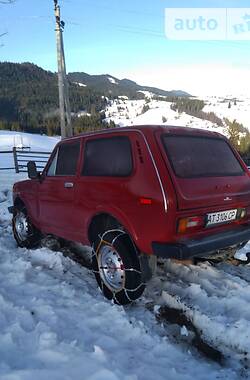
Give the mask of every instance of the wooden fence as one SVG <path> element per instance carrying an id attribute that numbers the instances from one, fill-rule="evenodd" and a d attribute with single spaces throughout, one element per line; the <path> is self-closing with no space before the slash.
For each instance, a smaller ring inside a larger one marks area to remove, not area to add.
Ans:
<path id="1" fill-rule="evenodd" d="M 27 164 L 29 161 L 33 161 L 36 163 L 38 171 L 42 171 L 46 164 L 51 153 L 52 152 L 32 151 L 28 148 L 22 148 L 22 149 L 14 147 L 12 150 L 6 151 L 0 151 L 0 158 L 2 154 L 5 155 L 12 155 L 13 162 L 13 166 L 11 166 L 1 167 L 1 158 L 0 161 L 0 171 L 7 170 L 14 170 L 17 172 L 15 173 L 20 173 L 27 172 Z"/>

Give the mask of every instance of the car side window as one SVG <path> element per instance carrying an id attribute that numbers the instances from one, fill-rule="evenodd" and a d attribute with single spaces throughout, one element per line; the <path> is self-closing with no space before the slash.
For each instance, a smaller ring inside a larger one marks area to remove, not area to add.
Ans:
<path id="1" fill-rule="evenodd" d="M 53 159 L 47 172 L 47 176 L 69 176 L 74 175 L 76 174 L 78 158 L 79 158 L 80 146 L 80 141 L 78 141 L 71 143 L 67 143 L 60 145 Z"/>
<path id="2" fill-rule="evenodd" d="M 47 176 L 55 176 L 56 168 L 58 153 L 58 148 L 50 165 L 48 170 L 47 171 Z"/>
<path id="3" fill-rule="evenodd" d="M 128 137 L 124 136 L 119 136 L 117 137 L 101 138 L 87 141 L 85 146 L 84 161 L 84 165 L 82 171 L 82 176 L 101 176 L 120 177 L 129 176 L 132 172 L 133 168 L 132 151 L 130 141 Z"/>

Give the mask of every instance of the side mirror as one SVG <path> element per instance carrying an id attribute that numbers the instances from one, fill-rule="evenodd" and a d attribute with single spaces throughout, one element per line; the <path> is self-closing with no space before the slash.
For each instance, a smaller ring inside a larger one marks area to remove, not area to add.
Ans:
<path id="1" fill-rule="evenodd" d="M 29 161 L 27 164 L 28 173 L 28 177 L 31 179 L 38 179 L 39 177 L 40 176 L 38 171 L 37 170 L 36 163 L 33 161 Z"/>

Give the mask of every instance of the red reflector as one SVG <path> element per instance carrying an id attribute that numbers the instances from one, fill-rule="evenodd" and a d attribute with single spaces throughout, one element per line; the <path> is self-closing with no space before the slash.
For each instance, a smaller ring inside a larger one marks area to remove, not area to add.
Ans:
<path id="1" fill-rule="evenodd" d="M 140 204 L 143 205 L 151 205 L 152 203 L 152 199 L 146 198 L 140 198 Z"/>

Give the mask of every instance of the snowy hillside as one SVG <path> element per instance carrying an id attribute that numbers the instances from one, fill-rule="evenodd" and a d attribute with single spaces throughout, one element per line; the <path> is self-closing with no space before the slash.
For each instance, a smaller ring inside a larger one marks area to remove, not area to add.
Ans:
<path id="1" fill-rule="evenodd" d="M 160 124 L 198 128 L 219 132 L 227 136 L 227 128 L 220 127 L 209 121 L 200 119 L 189 115 L 185 113 L 178 113 L 171 109 L 171 102 L 160 101 L 152 99 L 155 94 L 148 92 L 143 92 L 147 99 L 141 100 L 128 100 L 126 97 L 115 100 L 107 107 L 105 114 L 108 121 L 112 120 L 117 124 L 121 126 L 131 125 L 154 124 L 152 125 Z M 212 112 L 220 118 L 222 119 L 226 118 L 232 121 L 236 120 L 250 130 L 250 99 L 246 98 L 237 98 L 235 106 L 233 98 L 219 97 L 211 96 L 200 98 L 200 100 L 204 100 L 206 105 L 203 110 L 206 113 Z M 229 102 L 231 107 L 229 109 Z"/>
<path id="2" fill-rule="evenodd" d="M 235 105 L 234 102 L 233 97 L 228 97 L 228 99 L 223 97 L 208 97 L 203 99 L 207 104 L 204 109 L 204 112 L 213 112 L 221 118 L 227 118 L 231 121 L 237 120 L 240 123 L 250 131 L 250 99 L 246 97 L 237 97 Z M 228 107 L 230 102 L 230 108 Z"/>
<path id="3" fill-rule="evenodd" d="M 202 120 L 184 113 L 180 114 L 171 109 L 171 102 L 160 101 L 156 100 L 135 100 L 119 99 L 111 102 L 111 105 L 106 110 L 106 121 L 112 120 L 118 125 L 122 126 L 151 125 L 163 124 L 167 125 L 197 128 L 214 131 L 227 135 L 226 128 L 219 127 L 211 122 L 206 120 Z"/>
<path id="4" fill-rule="evenodd" d="M 7 207 L 12 205 L 11 189 L 14 182 L 23 179 L 25 175 L 6 172 L 0 172 L 0 365 L 0 380 L 167 380 L 205 380 L 222 379 L 233 380 L 250 378 L 250 265 L 233 266 L 227 263 L 213 266 L 206 262 L 196 266 L 175 264 L 169 261 L 159 266 L 156 277 L 151 281 L 143 297 L 133 305 L 123 308 L 115 305 L 104 299 L 97 287 L 94 277 L 90 270 L 74 262 L 66 255 L 65 251 L 53 252 L 44 245 L 41 249 L 31 250 L 18 248 L 12 236 L 11 217 Z M 34 147 L 47 149 L 49 140 L 45 137 L 33 136 Z M 85 248 L 82 252 L 89 256 L 89 249 Z M 250 250 L 250 244 L 243 251 Z"/>

